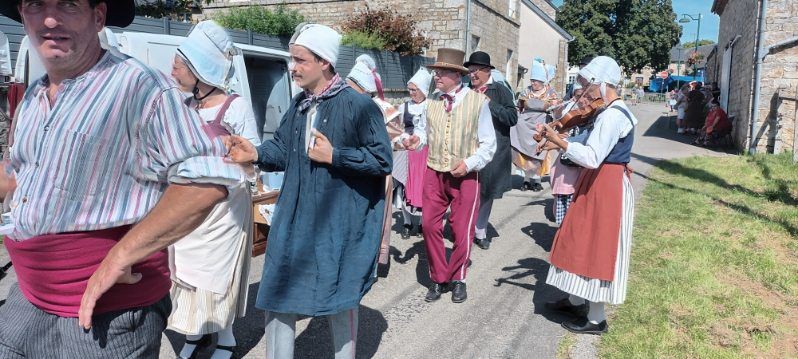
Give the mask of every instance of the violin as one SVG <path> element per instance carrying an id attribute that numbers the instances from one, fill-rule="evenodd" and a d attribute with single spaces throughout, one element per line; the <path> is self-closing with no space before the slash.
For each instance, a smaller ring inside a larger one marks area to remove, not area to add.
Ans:
<path id="1" fill-rule="evenodd" d="M 605 106 L 604 102 L 602 98 L 598 98 L 582 107 L 575 108 L 564 114 L 557 120 L 550 123 L 550 127 L 556 130 L 560 133 L 564 133 L 573 128 L 583 126 L 595 117 L 596 112 L 601 108 Z M 535 134 L 534 136 L 536 141 L 541 141 L 545 134 L 545 129 L 543 133 Z"/>

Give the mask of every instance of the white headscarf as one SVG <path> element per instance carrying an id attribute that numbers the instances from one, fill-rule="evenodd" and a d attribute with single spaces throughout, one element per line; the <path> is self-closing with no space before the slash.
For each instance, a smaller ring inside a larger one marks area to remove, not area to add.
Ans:
<path id="1" fill-rule="evenodd" d="M 532 63 L 530 70 L 530 76 L 531 80 L 539 81 L 545 84 L 549 83 L 548 82 L 548 74 L 545 66 L 539 59 L 535 59 Z"/>
<path id="2" fill-rule="evenodd" d="M 614 86 L 616 86 L 620 83 L 622 76 L 620 67 L 614 59 L 606 56 L 599 56 L 595 58 L 587 65 L 579 71 L 578 75 L 588 80 L 592 83 L 601 84 L 600 91 L 602 96 L 605 96 L 607 84 Z"/>
<path id="3" fill-rule="evenodd" d="M 423 93 L 425 97 L 429 97 L 429 91 L 432 81 L 432 75 L 425 67 L 421 67 L 408 82 L 408 84 L 413 83 Z"/>
<path id="4" fill-rule="evenodd" d="M 337 32 L 331 28 L 323 25 L 302 23 L 297 27 L 295 32 L 290 41 L 289 45 L 298 45 L 306 48 L 318 56 L 327 61 L 336 68 L 340 44 L 342 36 Z"/>
<path id="5" fill-rule="evenodd" d="M 202 82 L 215 87 L 226 90 L 229 80 L 234 76 L 234 68 L 232 64 L 232 59 L 239 51 L 235 46 L 225 30 L 214 21 L 210 20 L 200 22 L 192 29 L 187 38 L 178 48 L 178 53 L 185 61 L 188 67 L 197 78 Z"/>
<path id="6" fill-rule="evenodd" d="M 379 98 L 384 99 L 381 78 L 377 72 L 376 63 L 371 56 L 364 54 L 358 57 L 355 64 L 347 77 L 349 79 L 356 83 L 367 92 L 371 94 L 377 93 Z"/>

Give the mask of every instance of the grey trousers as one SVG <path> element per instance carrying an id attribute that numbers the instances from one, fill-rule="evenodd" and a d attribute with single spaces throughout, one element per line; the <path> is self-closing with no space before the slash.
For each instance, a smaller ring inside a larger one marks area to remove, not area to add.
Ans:
<path id="1" fill-rule="evenodd" d="M 22 294 L 19 288 L 16 284 L 11 288 L 6 303 L 0 307 L 0 358 L 98 358 L 158 358 L 162 333 L 166 326 L 167 318 L 171 311 L 171 303 L 168 295 L 155 304 L 147 307 L 94 315 L 92 329 L 86 333 L 78 324 L 78 319 L 61 317 L 45 312 L 32 305 Z"/>
<path id="2" fill-rule="evenodd" d="M 294 346 L 296 331 L 295 326 L 299 315 L 272 312 L 266 311 L 266 322 L 265 332 L 266 342 L 266 359 L 292 359 L 294 355 Z M 352 309 L 327 316 L 332 336 L 336 359 L 355 359 L 356 347 L 358 323 L 358 309 Z"/>
<path id="3" fill-rule="evenodd" d="M 489 222 L 489 218 L 491 213 L 494 200 L 493 198 L 485 199 L 481 198 L 480 201 L 480 207 L 479 207 L 477 220 L 475 228 L 475 237 L 481 239 L 485 239 L 487 236 L 487 229 Z"/>

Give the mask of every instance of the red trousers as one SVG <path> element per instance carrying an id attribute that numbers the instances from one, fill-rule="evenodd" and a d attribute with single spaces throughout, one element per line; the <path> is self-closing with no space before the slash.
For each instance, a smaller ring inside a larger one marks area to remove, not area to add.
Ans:
<path id="1" fill-rule="evenodd" d="M 475 228 L 477 213 L 479 206 L 479 199 L 480 187 L 478 182 L 477 173 L 470 173 L 463 177 L 457 178 L 446 172 L 440 172 L 427 168 L 424 179 L 423 195 L 424 201 L 422 218 L 423 232 L 429 267 L 430 279 L 436 283 L 442 283 L 465 280 Z M 454 246 L 450 257 L 447 261 L 443 235 L 443 220 L 448 208 L 452 208 L 449 219 L 454 239 Z"/>

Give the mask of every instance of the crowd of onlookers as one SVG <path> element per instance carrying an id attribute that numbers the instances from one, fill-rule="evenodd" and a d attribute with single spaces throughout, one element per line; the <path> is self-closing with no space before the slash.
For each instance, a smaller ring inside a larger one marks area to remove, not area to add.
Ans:
<path id="1" fill-rule="evenodd" d="M 720 107 L 718 99 L 720 91 L 715 83 L 705 86 L 701 82 L 693 81 L 671 91 L 669 105 L 677 114 L 677 133 L 696 136 L 693 144 L 704 146 L 710 146 L 717 145 L 719 140 L 731 133 L 732 125 L 725 111 Z"/>

